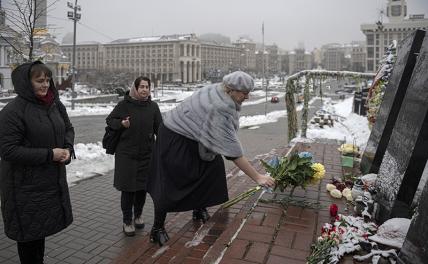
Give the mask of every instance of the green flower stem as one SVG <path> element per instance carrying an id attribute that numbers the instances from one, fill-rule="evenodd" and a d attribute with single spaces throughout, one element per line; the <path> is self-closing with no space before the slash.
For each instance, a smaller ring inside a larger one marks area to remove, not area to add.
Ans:
<path id="1" fill-rule="evenodd" d="M 289 198 L 290 196 L 290 199 L 293 195 L 294 191 L 297 186 L 293 186 L 290 192 Z"/>
<path id="2" fill-rule="evenodd" d="M 222 208 L 227 208 L 235 204 L 248 197 L 253 195 L 254 194 L 259 190 L 262 188 L 259 186 L 252 188 L 243 193 L 240 194 L 234 198 L 222 204 Z"/>

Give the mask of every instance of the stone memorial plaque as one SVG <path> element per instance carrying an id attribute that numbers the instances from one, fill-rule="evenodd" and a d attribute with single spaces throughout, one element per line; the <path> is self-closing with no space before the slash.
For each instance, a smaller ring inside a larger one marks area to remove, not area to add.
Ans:
<path id="1" fill-rule="evenodd" d="M 363 174 L 372 173 L 378 173 L 379 168 L 386 149 L 404 97 L 416 62 L 417 55 L 420 49 L 426 32 L 422 30 L 417 30 L 411 34 L 402 42 L 398 48 L 398 52 L 396 61 L 380 107 L 366 147 L 362 157 L 360 169 Z"/>
<path id="2" fill-rule="evenodd" d="M 415 215 L 411 222 L 410 227 L 405 240 L 402 248 L 401 248 L 398 260 L 398 263 L 403 264 L 411 263 L 414 264 L 422 264 L 427 263 L 428 257 L 428 242 L 427 244 L 428 236 L 428 185 L 426 185 L 422 192 L 420 202 Z"/>
<path id="3" fill-rule="evenodd" d="M 428 158 L 428 58 L 428 36 L 426 36 L 421 48 L 406 92 L 394 127 L 381 164 L 376 185 L 378 192 L 375 196 L 379 206 L 379 209 L 376 215 L 376 219 L 382 222 L 393 217 L 411 217 L 411 206 Z"/>

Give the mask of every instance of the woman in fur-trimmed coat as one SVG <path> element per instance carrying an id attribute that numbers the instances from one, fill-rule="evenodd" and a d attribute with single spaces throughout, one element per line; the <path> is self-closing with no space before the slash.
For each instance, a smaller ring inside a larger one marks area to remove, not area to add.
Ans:
<path id="1" fill-rule="evenodd" d="M 249 98 L 249 93 L 254 87 L 253 79 L 246 73 L 238 71 L 225 76 L 222 83 L 210 85 L 200 89 L 178 106 L 165 115 L 164 123 L 159 127 L 159 133 L 153 155 L 152 164 L 153 172 L 149 180 L 148 191 L 152 196 L 155 207 L 155 220 L 150 236 L 151 241 L 163 245 L 169 238 L 164 228 L 164 223 L 167 212 L 173 212 L 193 210 L 193 220 L 207 221 L 209 217 L 206 207 L 216 205 L 227 201 L 228 197 L 224 162 L 222 156 L 232 161 L 245 173 L 260 185 L 273 186 L 275 181 L 269 176 L 258 173 L 251 165 L 243 155 L 242 147 L 237 135 L 239 124 L 239 113 L 242 102 Z"/>

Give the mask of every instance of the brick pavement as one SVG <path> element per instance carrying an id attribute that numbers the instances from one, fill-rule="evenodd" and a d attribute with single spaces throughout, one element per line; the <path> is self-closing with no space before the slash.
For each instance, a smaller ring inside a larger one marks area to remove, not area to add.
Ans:
<path id="1" fill-rule="evenodd" d="M 70 188 L 74 217 L 74 223 L 63 232 L 47 238 L 45 263 L 52 263 L 212 263 L 216 261 L 220 263 L 304 263 L 309 253 L 310 245 L 319 233 L 320 227 L 324 222 L 330 222 L 328 208 L 319 210 L 307 209 L 291 206 L 285 209 L 276 204 L 260 203 L 254 205 L 260 193 L 225 210 L 218 210 L 218 206 L 209 208 L 212 217 L 205 225 L 191 221 L 191 212 L 168 214 L 166 227 L 171 239 L 162 249 L 148 241 L 148 232 L 153 222 L 153 205 L 151 199 L 148 197 L 144 211 L 146 226 L 143 231 L 138 231 L 135 237 L 125 237 L 121 230 L 122 223 L 120 207 L 120 193 L 112 187 L 112 172 L 105 176 L 101 176 L 86 180 Z M 296 190 L 293 195 L 297 198 L 320 203 L 328 207 L 334 201 L 323 189 L 330 176 L 341 176 L 340 158 L 336 144 L 310 144 L 307 150 L 315 154 L 315 160 L 326 165 L 327 177 L 317 186 L 312 186 L 305 190 Z M 235 169 L 229 172 L 228 184 L 230 198 L 255 185 L 251 180 Z M 18 263 L 15 242 L 6 238 L 3 232 L 3 225 L 0 225 L 0 263 Z M 287 148 L 280 148 L 257 158 L 252 163 L 260 169 L 258 158 L 266 158 L 276 154 L 284 154 Z M 262 198 L 281 198 L 281 193 L 265 194 Z M 338 205 L 342 213 L 346 208 L 345 204 Z"/>

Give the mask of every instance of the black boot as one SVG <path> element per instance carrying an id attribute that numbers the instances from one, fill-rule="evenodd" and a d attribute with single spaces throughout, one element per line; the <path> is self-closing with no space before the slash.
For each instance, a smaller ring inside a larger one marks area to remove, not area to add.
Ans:
<path id="1" fill-rule="evenodd" d="M 201 220 L 204 224 L 210 217 L 210 216 L 206 208 L 201 208 L 203 209 L 197 209 L 193 210 L 193 219 L 194 221 Z"/>
<path id="2" fill-rule="evenodd" d="M 154 243 L 158 243 L 161 248 L 169 239 L 169 237 L 165 229 L 163 228 L 152 228 L 150 235 L 150 242 Z"/>

